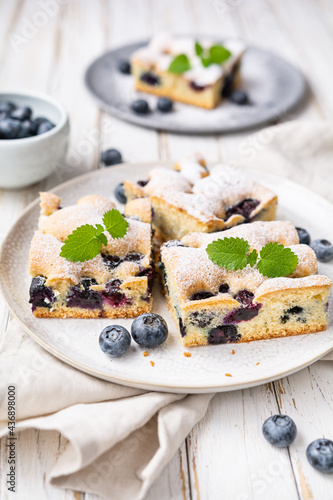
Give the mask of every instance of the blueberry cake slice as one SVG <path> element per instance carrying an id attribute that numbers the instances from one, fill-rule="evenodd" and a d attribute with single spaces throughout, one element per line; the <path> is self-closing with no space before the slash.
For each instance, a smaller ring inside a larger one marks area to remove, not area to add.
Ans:
<path id="1" fill-rule="evenodd" d="M 202 232 L 209 233 L 223 230 L 244 223 L 261 220 L 266 221 L 274 220 L 276 215 L 277 195 L 269 189 L 254 181 L 239 167 L 231 167 L 227 165 L 218 165 L 208 172 L 204 160 L 198 155 L 193 155 L 178 162 L 173 169 L 158 167 L 151 170 L 147 180 L 134 183 L 124 181 L 124 190 L 129 203 L 138 198 L 149 197 L 153 215 L 152 223 L 154 228 L 158 230 L 162 240 L 179 239 L 191 232 Z"/>
<path id="2" fill-rule="evenodd" d="M 61 199 L 52 193 L 41 193 L 41 213 L 38 226 L 32 240 L 29 259 L 29 269 L 32 279 L 30 289 L 30 301 L 33 313 L 37 317 L 77 318 L 120 317 L 134 317 L 151 310 L 154 273 L 151 240 L 151 225 L 138 220 L 127 218 L 129 225 L 126 235 L 120 239 L 114 239 L 107 234 L 108 243 L 95 258 L 88 261 L 73 263 L 60 256 L 61 247 L 68 236 L 76 228 L 84 224 L 101 224 L 103 213 L 116 207 L 114 203 L 103 197 L 91 195 L 79 199 L 76 205 L 60 208 Z"/>
<path id="3" fill-rule="evenodd" d="M 317 263 L 315 255 L 308 245 L 300 245 L 297 232 L 291 222 L 256 222 L 232 228 L 223 232 L 210 235 L 202 233 L 189 234 L 180 241 L 169 241 L 162 246 L 160 267 L 164 276 L 165 288 L 169 307 L 179 328 L 180 339 L 187 346 L 243 342 L 316 332 L 326 330 L 327 320 L 328 299 L 332 282 L 325 276 L 317 275 Z M 299 264 L 293 274 L 288 277 L 269 279 L 260 274 L 258 270 L 249 266 L 240 271 L 230 271 L 218 266 L 209 260 L 206 251 L 207 245 L 216 239 L 222 239 L 228 237 L 237 237 L 246 239 L 252 248 L 258 251 L 269 242 L 277 242 L 291 248 L 298 257 Z"/>
<path id="4" fill-rule="evenodd" d="M 167 34 L 160 34 L 152 39 L 148 45 L 134 52 L 131 58 L 131 72 L 135 80 L 135 86 L 136 90 L 170 98 L 177 101 L 208 109 L 215 108 L 221 101 L 223 95 L 228 95 L 240 82 L 240 66 L 242 57 L 245 51 L 245 45 L 241 40 L 233 39 L 225 40 L 223 46 L 230 52 L 230 56 L 223 62 L 206 65 L 201 58 L 196 54 L 195 39 L 191 37 L 173 37 Z M 187 56 L 189 64 L 189 69 L 181 74 L 177 74 L 169 71 L 170 63 L 179 55 Z M 212 41 L 201 41 L 202 48 L 207 51 L 216 44 Z"/>

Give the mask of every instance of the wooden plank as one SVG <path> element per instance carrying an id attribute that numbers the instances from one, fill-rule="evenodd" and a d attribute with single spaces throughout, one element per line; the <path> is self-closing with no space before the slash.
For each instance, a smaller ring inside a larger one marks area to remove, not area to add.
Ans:
<path id="1" fill-rule="evenodd" d="M 253 499 L 257 500 L 266 499 L 277 500 L 283 498 L 290 500 L 296 500 L 298 496 L 290 463 L 287 450 L 274 448 L 266 442 L 262 434 L 261 427 L 264 420 L 273 414 L 277 413 L 277 405 L 274 392 L 271 385 L 266 385 L 255 388 L 227 393 L 222 393 L 215 396 L 204 419 L 192 430 L 188 439 L 188 444 L 190 455 L 190 474 L 193 500 L 218 500 L 223 499 L 248 500 Z"/>

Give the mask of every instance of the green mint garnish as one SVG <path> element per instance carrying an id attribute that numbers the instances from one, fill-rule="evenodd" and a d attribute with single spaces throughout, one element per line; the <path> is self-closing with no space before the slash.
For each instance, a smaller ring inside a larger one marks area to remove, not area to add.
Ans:
<path id="1" fill-rule="evenodd" d="M 177 56 L 176 56 L 171 63 L 168 70 L 169 72 L 177 74 L 181 74 L 191 69 L 191 67 L 190 62 L 188 58 L 185 54 L 181 54 Z"/>
<path id="2" fill-rule="evenodd" d="M 212 63 L 221 64 L 225 61 L 231 56 L 231 52 L 223 46 L 221 45 L 214 45 L 210 47 L 209 52 L 210 58 L 212 62 Z"/>
<path id="3" fill-rule="evenodd" d="M 293 273 L 297 266 L 298 262 L 298 257 L 289 249 L 275 242 L 276 243 L 269 243 L 262 248 L 260 252 L 260 259 L 257 264 L 257 267 L 261 274 L 268 277 L 280 277 L 287 276 Z"/>
<path id="4" fill-rule="evenodd" d="M 117 239 L 124 237 L 127 231 L 128 223 L 118 210 L 112 209 L 104 214 L 103 219 L 104 227 L 100 224 L 93 225 L 87 224 L 78 227 L 68 236 L 61 248 L 60 256 L 65 258 L 66 260 L 74 262 L 81 262 L 93 259 L 97 255 L 101 252 L 102 244 L 106 246 L 108 242 L 104 231 L 108 231 L 112 238 Z"/>
<path id="5" fill-rule="evenodd" d="M 195 43 L 195 51 L 197 56 L 201 56 L 201 53 L 202 55 L 204 49 L 203 48 L 197 40 Z"/>
<path id="6" fill-rule="evenodd" d="M 195 45 L 195 51 L 197 56 L 201 58 L 202 66 L 207 67 L 213 64 L 221 64 L 227 60 L 231 56 L 231 52 L 223 46 L 219 44 L 212 45 L 208 50 L 203 48 L 196 40 Z"/>
<path id="7" fill-rule="evenodd" d="M 240 270 L 244 268 L 249 264 L 252 268 L 256 265 L 260 273 L 265 276 L 270 278 L 288 276 L 294 272 L 298 263 L 298 257 L 292 252 L 290 248 L 286 248 L 276 242 L 267 244 L 261 249 L 259 257 L 257 251 L 253 250 L 249 253 L 250 247 L 249 243 L 242 238 L 225 238 L 214 241 L 207 246 L 206 251 L 210 260 L 220 266 L 230 270 Z"/>

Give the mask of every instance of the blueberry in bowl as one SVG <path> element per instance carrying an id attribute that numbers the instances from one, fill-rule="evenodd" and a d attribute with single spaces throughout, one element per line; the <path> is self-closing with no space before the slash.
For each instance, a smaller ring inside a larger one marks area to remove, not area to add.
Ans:
<path id="1" fill-rule="evenodd" d="M 128 331 L 123 327 L 119 325 L 111 325 L 104 328 L 99 337 L 99 345 L 102 351 L 110 357 L 113 358 L 117 358 L 125 354 L 128 350 L 130 346 L 131 342 L 131 337 Z"/>
<path id="2" fill-rule="evenodd" d="M 50 97 L 34 93 L 16 92 L 0 92 L 0 187 L 7 189 L 25 187 L 40 181 L 52 174 L 59 165 L 64 165 L 68 146 L 69 134 L 69 121 L 67 113 L 61 104 Z"/>
<path id="3" fill-rule="evenodd" d="M 133 322 L 131 328 L 131 332 L 133 340 L 138 344 L 143 347 L 150 347 L 148 348 L 156 347 L 160 345 L 165 342 L 168 336 L 168 327 L 166 322 L 160 315 L 151 313 L 144 313 L 136 318 Z"/>
<path id="4" fill-rule="evenodd" d="M 293 420 L 287 415 L 275 415 L 268 418 L 264 423 L 262 428 L 263 434 L 266 440 L 273 445 L 280 448 L 288 446 L 293 443 L 296 438 L 297 433 L 297 429 L 295 424 Z"/>

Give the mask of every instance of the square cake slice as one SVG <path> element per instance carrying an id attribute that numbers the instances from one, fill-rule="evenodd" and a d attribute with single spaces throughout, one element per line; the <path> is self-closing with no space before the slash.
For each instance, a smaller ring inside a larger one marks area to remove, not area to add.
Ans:
<path id="1" fill-rule="evenodd" d="M 162 166 L 150 170 L 147 180 L 140 180 L 136 183 L 124 181 L 124 189 L 129 205 L 137 198 L 144 197 L 149 197 L 153 215 L 152 223 L 162 240 L 179 239 L 191 232 L 202 232 L 209 233 L 223 230 L 244 223 L 261 220 L 266 221 L 274 220 L 276 216 L 277 196 L 273 191 L 255 181 L 240 167 L 232 167 L 228 165 L 217 165 L 208 173 L 204 159 L 199 154 L 194 154 L 176 163 L 173 170 Z M 125 211 L 132 212 L 130 207 Z"/>
<path id="2" fill-rule="evenodd" d="M 68 261 L 60 255 L 62 245 L 72 231 L 83 224 L 101 224 L 104 213 L 116 207 L 113 202 L 100 196 L 90 195 L 79 199 L 76 205 L 60 208 L 61 199 L 52 193 L 41 193 L 41 213 L 38 226 L 32 240 L 29 258 L 29 271 L 32 278 L 30 289 L 30 301 L 33 313 L 37 317 L 75 318 L 124 317 L 134 317 L 151 310 L 152 304 L 152 290 L 154 275 L 154 270 L 151 241 L 151 225 L 138 220 L 128 219 L 129 226 L 126 235 L 120 239 L 114 239 L 107 233 L 107 246 L 102 245 L 101 253 L 91 260 L 76 263 Z"/>
<path id="3" fill-rule="evenodd" d="M 170 98 L 177 101 L 208 109 L 214 109 L 221 101 L 223 95 L 227 95 L 240 83 L 240 69 L 241 59 L 245 51 L 245 45 L 241 40 L 235 39 L 224 40 L 223 46 L 212 41 L 199 41 L 202 53 L 198 54 L 196 45 L 197 41 L 191 37 L 173 37 L 167 34 L 160 34 L 152 39 L 148 45 L 134 52 L 131 57 L 131 72 L 135 80 L 135 89 L 141 91 Z M 176 58 L 185 59 L 186 65 L 183 70 L 178 66 L 177 71 L 172 71 L 170 66 Z M 222 51 L 224 55 L 219 62 L 219 58 L 213 56 Z"/>
<path id="4" fill-rule="evenodd" d="M 300 245 L 297 232 L 291 222 L 255 222 L 210 235 L 199 233 L 189 234 L 180 241 L 169 241 L 162 246 L 160 266 L 163 275 L 167 299 L 170 310 L 178 326 L 181 341 L 187 346 L 244 342 L 316 332 L 326 329 L 327 321 L 328 299 L 332 283 L 326 276 L 317 275 L 317 261 L 314 253 L 308 245 Z M 249 243 L 251 248 L 258 251 L 269 242 L 277 242 L 289 247 L 298 257 L 298 265 L 293 274 L 288 277 L 275 278 L 271 279 L 263 276 L 256 268 L 247 267 L 239 271 L 230 271 L 216 265 L 208 257 L 206 250 L 207 245 L 215 240 L 229 237 L 245 238 Z"/>

